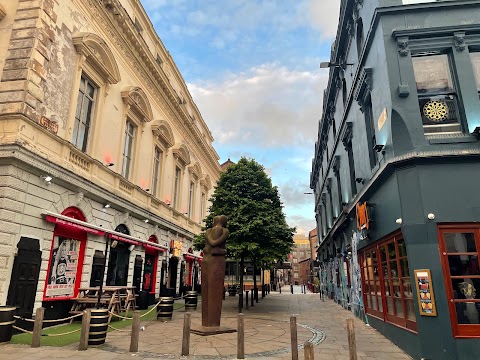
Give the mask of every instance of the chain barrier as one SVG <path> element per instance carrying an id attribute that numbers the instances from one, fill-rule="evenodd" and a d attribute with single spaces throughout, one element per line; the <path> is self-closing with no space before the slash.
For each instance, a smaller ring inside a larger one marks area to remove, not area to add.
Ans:
<path id="1" fill-rule="evenodd" d="M 114 331 L 127 332 L 131 332 L 131 330 L 125 330 L 119 329 L 114 327 L 109 324 L 108 323 L 108 327 L 114 330 Z"/>

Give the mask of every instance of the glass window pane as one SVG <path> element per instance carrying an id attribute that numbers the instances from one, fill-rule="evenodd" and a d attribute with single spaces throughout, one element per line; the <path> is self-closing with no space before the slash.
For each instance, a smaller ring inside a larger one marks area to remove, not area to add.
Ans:
<path id="1" fill-rule="evenodd" d="M 398 246 L 398 251 L 399 257 L 405 257 L 407 256 L 406 249 L 406 245 L 404 241 L 405 240 L 400 240 L 397 242 Z"/>
<path id="2" fill-rule="evenodd" d="M 407 298 L 412 298 L 413 296 L 412 290 L 412 286 L 410 278 L 409 277 L 407 278 L 402 278 L 403 289 L 404 297 Z"/>
<path id="3" fill-rule="evenodd" d="M 476 52 L 474 53 L 470 53 L 471 60 L 473 69 L 475 76 L 477 88 L 478 91 L 480 91 L 480 52 Z"/>
<path id="4" fill-rule="evenodd" d="M 394 315 L 394 308 L 393 299 L 390 297 L 386 297 L 387 309 L 387 313 L 391 315 Z"/>
<path id="5" fill-rule="evenodd" d="M 403 305 L 402 300 L 399 298 L 395 298 L 394 300 L 396 312 L 396 315 L 401 318 L 404 318 Z"/>
<path id="6" fill-rule="evenodd" d="M 477 252 L 474 235 L 473 233 L 444 233 L 444 237 L 447 250 L 448 253 L 457 252 Z"/>
<path id="7" fill-rule="evenodd" d="M 467 278 L 459 279 L 451 279 L 454 299 L 480 299 L 480 279 L 475 279 Z"/>
<path id="8" fill-rule="evenodd" d="M 380 251 L 381 257 L 381 261 L 384 262 L 386 261 L 386 248 L 385 246 L 381 246 Z"/>
<path id="9" fill-rule="evenodd" d="M 378 310 L 377 299 L 377 297 L 375 296 L 370 297 L 373 299 L 371 299 L 372 301 L 371 308 L 375 310 Z"/>
<path id="10" fill-rule="evenodd" d="M 438 93 L 453 92 L 453 86 L 450 74 L 449 62 L 447 54 L 440 54 L 438 55 L 434 55 L 412 58 L 417 90 L 418 93 Z"/>
<path id="11" fill-rule="evenodd" d="M 453 276 L 478 275 L 480 275 L 479 269 L 478 256 L 476 255 L 448 255 L 448 259 L 450 270 L 451 277 Z"/>
<path id="12" fill-rule="evenodd" d="M 383 307 L 382 300 L 381 296 L 379 297 L 377 297 L 377 301 L 378 309 L 379 311 L 383 312 Z"/>
<path id="13" fill-rule="evenodd" d="M 413 300 L 410 300 L 406 299 L 405 301 L 406 305 L 407 315 L 407 319 L 412 321 L 416 321 L 416 318 L 414 304 Z"/>
<path id="14" fill-rule="evenodd" d="M 385 289 L 385 294 L 386 296 L 390 296 L 391 295 L 390 292 L 390 283 L 389 281 L 385 281 L 384 283 Z"/>
<path id="15" fill-rule="evenodd" d="M 378 281 L 375 282 L 376 290 L 376 294 L 381 296 L 381 291 L 380 282 Z"/>
<path id="16" fill-rule="evenodd" d="M 401 292 L 402 286 L 400 281 L 397 277 L 397 279 L 393 279 L 393 295 L 397 297 L 399 297 L 401 296 Z"/>
<path id="17" fill-rule="evenodd" d="M 409 271 L 408 260 L 407 258 L 404 258 L 400 260 L 401 271 L 402 273 L 402 277 L 409 277 L 410 275 Z"/>
<path id="18" fill-rule="evenodd" d="M 392 260 L 396 259 L 396 255 L 395 244 L 393 242 L 388 244 L 388 252 L 390 260 Z"/>
<path id="19" fill-rule="evenodd" d="M 370 292 L 371 294 L 375 294 L 375 290 L 374 283 L 372 280 L 370 283 L 369 281 L 370 287 Z"/>
<path id="20" fill-rule="evenodd" d="M 458 323 L 461 324 L 480 324 L 480 313 L 479 311 L 480 307 L 480 303 L 476 302 L 456 302 L 455 305 Z"/>
<path id="21" fill-rule="evenodd" d="M 397 263 L 394 259 L 394 261 L 390 261 L 390 267 L 391 277 L 394 278 L 398 277 L 398 274 Z"/>

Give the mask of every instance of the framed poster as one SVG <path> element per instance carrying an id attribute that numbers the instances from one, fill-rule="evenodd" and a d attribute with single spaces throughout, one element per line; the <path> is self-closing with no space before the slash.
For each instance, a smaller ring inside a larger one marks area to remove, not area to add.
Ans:
<path id="1" fill-rule="evenodd" d="M 437 316 L 436 307 L 434 296 L 433 284 L 432 282 L 431 273 L 429 269 L 421 269 L 417 270 L 414 270 L 416 285 L 418 301 L 419 308 L 419 312 L 421 316 Z"/>
<path id="2" fill-rule="evenodd" d="M 74 296 L 76 278 L 78 270 L 79 260 L 80 241 L 59 236 L 55 236 L 53 240 L 53 246 L 49 263 L 50 268 L 45 293 L 45 298 L 68 298 Z"/>

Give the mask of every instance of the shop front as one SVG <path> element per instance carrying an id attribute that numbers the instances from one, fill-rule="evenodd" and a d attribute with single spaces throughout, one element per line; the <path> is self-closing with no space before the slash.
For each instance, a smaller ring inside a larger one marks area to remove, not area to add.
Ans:
<path id="1" fill-rule="evenodd" d="M 189 248 L 184 256 L 186 264 L 185 279 L 185 291 L 189 291 L 193 290 L 195 291 L 199 291 L 199 276 L 200 274 L 199 267 L 203 257 L 198 255 L 195 255 L 192 248 Z"/>

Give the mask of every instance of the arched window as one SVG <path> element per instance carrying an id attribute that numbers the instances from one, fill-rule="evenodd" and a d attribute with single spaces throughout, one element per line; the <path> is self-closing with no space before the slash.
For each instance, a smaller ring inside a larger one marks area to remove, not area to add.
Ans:
<path id="1" fill-rule="evenodd" d="M 174 165 L 174 181 L 172 191 L 173 189 L 173 208 L 178 211 L 182 210 L 181 207 L 182 194 L 183 182 L 183 176 L 186 167 L 191 163 L 190 154 L 188 148 L 183 144 L 177 143 L 173 148 L 173 155 L 175 160 Z"/>
<path id="2" fill-rule="evenodd" d="M 130 252 L 129 248 L 130 244 L 122 241 L 116 241 L 112 241 L 110 249 L 107 273 L 107 280 L 106 284 L 110 286 L 126 286 L 127 284 L 129 265 Z M 115 231 L 126 235 L 131 235 L 126 225 L 120 223 L 115 229 Z"/>
<path id="3" fill-rule="evenodd" d="M 152 132 L 155 138 L 153 166 L 152 171 L 152 183 L 151 187 L 152 191 L 152 195 L 158 198 L 161 198 L 164 185 L 162 181 L 164 169 L 165 157 L 169 148 L 173 146 L 175 142 L 173 132 L 168 122 L 161 120 L 157 120 L 152 123 Z"/>

